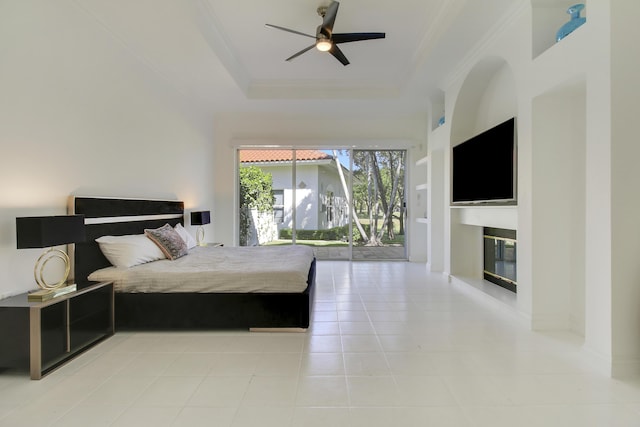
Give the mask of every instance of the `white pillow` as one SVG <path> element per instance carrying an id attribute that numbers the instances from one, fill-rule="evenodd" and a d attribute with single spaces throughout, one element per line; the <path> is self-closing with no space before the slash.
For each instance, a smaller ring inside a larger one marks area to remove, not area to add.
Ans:
<path id="1" fill-rule="evenodd" d="M 179 222 L 174 228 L 175 230 L 186 244 L 188 249 L 190 249 L 196 246 L 197 244 L 195 240 Z"/>
<path id="2" fill-rule="evenodd" d="M 102 236 L 96 240 L 101 250 L 109 262 L 116 267 L 130 267 L 141 264 L 166 258 L 164 254 L 158 246 L 144 234 L 138 235 L 110 236 Z"/>

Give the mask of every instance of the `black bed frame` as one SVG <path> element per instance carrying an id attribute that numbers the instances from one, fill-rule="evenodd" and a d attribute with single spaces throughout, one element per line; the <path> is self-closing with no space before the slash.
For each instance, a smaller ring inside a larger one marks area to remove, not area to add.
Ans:
<path id="1" fill-rule="evenodd" d="M 314 296 L 316 262 L 314 258 L 308 274 L 307 288 L 301 293 L 115 293 L 115 316 L 116 330 L 134 329 L 139 330 L 160 329 L 275 328 L 308 329 Z M 181 201 L 71 197 L 69 203 L 69 214 L 81 214 L 85 216 L 86 242 L 76 244 L 72 251 L 76 284 L 80 286 L 90 283 L 87 278 L 92 271 L 110 266 L 94 239 L 104 235 L 142 234 L 145 228 L 156 228 L 168 223 L 173 226 L 184 221 L 184 205 Z"/>

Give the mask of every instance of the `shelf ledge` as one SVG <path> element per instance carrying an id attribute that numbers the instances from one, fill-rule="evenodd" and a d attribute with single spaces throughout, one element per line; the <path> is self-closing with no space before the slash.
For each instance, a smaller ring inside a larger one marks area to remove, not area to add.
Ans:
<path id="1" fill-rule="evenodd" d="M 428 160 L 429 160 L 429 156 L 425 156 L 415 162 L 416 166 L 419 166 L 427 164 Z"/>

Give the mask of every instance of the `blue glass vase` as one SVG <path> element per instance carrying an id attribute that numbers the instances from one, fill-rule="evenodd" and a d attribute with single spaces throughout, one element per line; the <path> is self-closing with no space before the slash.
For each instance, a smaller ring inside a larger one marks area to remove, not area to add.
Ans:
<path id="1" fill-rule="evenodd" d="M 567 9 L 567 13 L 571 16 L 570 20 L 566 23 L 557 31 L 556 36 L 556 41 L 558 42 L 564 38 L 573 31 L 577 28 L 582 25 L 586 22 L 586 18 L 580 16 L 580 12 L 584 9 L 585 5 L 583 4 L 575 4 Z"/>

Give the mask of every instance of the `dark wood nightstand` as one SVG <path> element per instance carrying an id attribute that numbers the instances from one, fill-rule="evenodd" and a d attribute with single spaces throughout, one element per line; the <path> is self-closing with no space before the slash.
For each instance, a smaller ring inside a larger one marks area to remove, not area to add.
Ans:
<path id="1" fill-rule="evenodd" d="M 11 368 L 30 369 L 31 379 L 39 379 L 71 359 L 114 333 L 114 291 L 112 282 L 101 282 L 78 287 L 76 291 L 42 302 L 28 302 L 27 293 L 0 300 L 0 367 Z"/>

